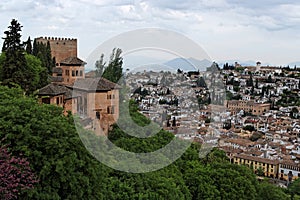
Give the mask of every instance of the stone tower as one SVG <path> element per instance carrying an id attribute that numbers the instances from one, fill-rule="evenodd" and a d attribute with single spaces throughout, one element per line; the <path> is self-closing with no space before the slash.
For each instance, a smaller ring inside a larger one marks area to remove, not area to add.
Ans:
<path id="1" fill-rule="evenodd" d="M 41 43 L 47 44 L 49 42 L 51 50 L 52 57 L 55 57 L 56 62 L 56 66 L 53 70 L 52 77 L 52 82 L 62 84 L 68 85 L 73 84 L 76 80 L 81 78 L 85 78 L 84 66 L 86 63 L 77 57 L 77 39 L 69 38 L 46 37 L 40 37 L 36 38 L 36 42 Z"/>
<path id="2" fill-rule="evenodd" d="M 77 39 L 70 38 L 66 38 L 48 37 L 38 37 L 40 38 L 36 38 L 36 42 L 47 44 L 48 40 L 49 41 L 51 49 L 51 54 L 53 58 L 54 56 L 56 60 L 56 64 L 57 66 L 60 62 L 61 61 L 69 57 L 77 57 Z"/>

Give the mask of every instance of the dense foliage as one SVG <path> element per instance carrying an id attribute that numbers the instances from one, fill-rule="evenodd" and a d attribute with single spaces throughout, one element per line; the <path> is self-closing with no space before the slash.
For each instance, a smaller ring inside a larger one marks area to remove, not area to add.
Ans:
<path id="1" fill-rule="evenodd" d="M 94 199 L 103 197 L 102 191 L 106 191 L 106 184 L 102 177 L 106 177 L 107 170 L 104 166 L 99 164 L 87 151 L 82 144 L 75 129 L 72 117 L 67 117 L 63 116 L 61 108 L 49 105 L 39 105 L 34 99 L 22 96 L 22 90 L 14 89 L 10 89 L 1 86 L 0 91 L 0 137 L 1 143 L 9 146 L 13 155 L 23 154 L 29 162 L 32 169 L 38 177 L 39 181 L 34 188 L 21 194 L 22 199 Z"/>
<path id="2" fill-rule="evenodd" d="M 27 160 L 19 157 L 12 156 L 8 151 L 7 147 L 1 147 L 0 145 L 0 198 L 9 200 L 12 199 L 17 199 L 19 193 L 24 190 L 33 188 L 34 184 L 38 182 L 34 174 L 30 168 L 29 163 Z"/>
<path id="3" fill-rule="evenodd" d="M 103 60 L 104 56 L 103 53 L 100 57 L 100 58 L 95 64 L 96 72 L 95 70 L 96 76 L 97 77 L 103 77 L 115 83 L 118 83 L 120 80 L 122 76 L 122 70 L 123 70 L 122 66 L 123 62 L 123 58 L 121 56 L 122 50 L 118 48 L 114 48 L 111 53 L 109 62 L 107 66 L 104 65 L 106 64 Z"/>
<path id="4" fill-rule="evenodd" d="M 243 166 L 234 165 L 229 162 L 224 152 L 216 149 L 202 159 L 198 158 L 201 146 L 195 143 L 175 162 L 167 167 L 154 172 L 137 174 L 122 172 L 108 168 L 93 158 L 84 147 L 75 129 L 73 117 L 70 115 L 66 117 L 62 113 L 62 109 L 55 106 L 38 104 L 35 99 L 23 96 L 22 89 L 10 89 L 6 87 L 0 86 L 0 137 L 1 145 L 9 145 L 12 155 L 18 155 L 22 154 L 27 158 L 31 168 L 36 175 L 39 181 L 32 190 L 23 191 L 19 194 L 22 199 L 263 199 L 285 199 L 289 196 L 280 189 L 267 183 L 259 183 L 251 170 Z M 170 133 L 163 131 L 147 139 L 142 139 L 129 136 L 116 126 L 109 134 L 109 139 L 121 148 L 134 152 L 148 152 L 161 148 L 172 140 L 174 136 Z M 135 122 L 142 126 L 150 122 L 138 112 L 134 104 L 130 108 L 131 115 Z M 86 132 L 85 134 L 96 138 L 92 133 Z M 264 190 L 263 188 L 271 188 L 270 192 Z"/>
<path id="5" fill-rule="evenodd" d="M 25 43 L 21 42 L 21 30 L 22 26 L 20 24 L 17 20 L 13 19 L 7 31 L 4 32 L 5 36 L 1 54 L 0 57 L 0 81 L 2 85 L 6 85 L 10 87 L 20 86 L 27 94 L 31 94 L 38 89 L 48 84 L 48 71 L 44 61 L 30 54 L 31 50 L 31 46 L 30 37 Z M 44 52 L 43 51 L 43 55 L 49 55 Z M 26 46 L 25 48 L 24 43 Z"/>

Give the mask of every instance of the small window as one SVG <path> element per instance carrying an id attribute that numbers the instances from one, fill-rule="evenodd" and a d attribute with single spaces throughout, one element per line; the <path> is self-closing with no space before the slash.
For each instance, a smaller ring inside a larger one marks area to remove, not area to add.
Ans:
<path id="1" fill-rule="evenodd" d="M 76 72 L 76 76 L 79 76 L 78 71 L 77 69 Z"/>
<path id="2" fill-rule="evenodd" d="M 99 119 L 100 119 L 100 112 L 98 110 L 96 113 L 96 118 Z"/>
<path id="3" fill-rule="evenodd" d="M 72 76 L 75 76 L 75 72 L 76 71 L 72 70 Z"/>
<path id="4" fill-rule="evenodd" d="M 59 102 L 59 97 L 57 97 L 56 100 L 56 104 L 58 105 L 60 101 Z"/>
<path id="5" fill-rule="evenodd" d="M 115 95 L 113 93 L 112 98 L 113 99 L 115 99 Z"/>
<path id="6" fill-rule="evenodd" d="M 115 114 L 115 106 L 112 106 L 111 109 L 111 114 Z"/>
<path id="7" fill-rule="evenodd" d="M 111 99 L 111 94 L 108 94 L 107 97 L 107 99 Z"/>
<path id="8" fill-rule="evenodd" d="M 110 114 L 114 114 L 115 112 L 115 106 L 108 106 L 107 109 L 107 113 Z"/>
<path id="9" fill-rule="evenodd" d="M 84 71 L 80 70 L 80 76 L 83 76 L 83 72 Z"/>

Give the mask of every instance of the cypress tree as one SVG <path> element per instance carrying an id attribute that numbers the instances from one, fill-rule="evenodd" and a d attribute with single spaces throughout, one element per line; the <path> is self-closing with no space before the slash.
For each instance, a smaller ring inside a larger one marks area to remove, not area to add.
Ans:
<path id="1" fill-rule="evenodd" d="M 20 34 L 22 27 L 17 20 L 13 19 L 10 26 L 7 26 L 9 30 L 4 32 L 5 35 L 3 44 L 2 51 L 5 55 L 5 59 L 3 63 L 2 70 L 2 85 L 12 86 L 16 84 L 20 85 L 24 90 L 27 87 L 30 74 L 26 71 L 27 66 L 25 56 L 24 46 L 21 42 L 21 34 Z"/>
<path id="2" fill-rule="evenodd" d="M 28 54 L 32 54 L 32 46 L 30 37 L 28 37 L 28 39 L 25 43 L 26 47 L 25 50 Z"/>

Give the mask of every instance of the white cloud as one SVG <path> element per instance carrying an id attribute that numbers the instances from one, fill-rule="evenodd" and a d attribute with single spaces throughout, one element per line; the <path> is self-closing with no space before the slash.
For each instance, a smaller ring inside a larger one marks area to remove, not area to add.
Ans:
<path id="1" fill-rule="evenodd" d="M 70 0 L 28 0 L 24 1 L 10 0 L 1 0 L 0 15 L 1 20 L 0 31 L 6 30 L 11 18 L 17 18 L 23 26 L 23 36 L 63 36 L 77 37 L 79 42 L 79 52 L 84 57 L 100 43 L 109 38 L 125 31 L 148 27 L 159 27 L 177 31 L 204 45 L 215 60 L 236 58 L 255 59 L 259 57 L 270 62 L 274 61 L 281 64 L 300 59 L 296 53 L 300 42 L 299 34 L 300 26 L 300 3 L 289 0 L 242 1 L 236 0 L 168 0 L 164 1 L 158 0 L 147 1 L 143 0 L 80 0 L 76 1 Z M 278 48 L 279 43 L 283 48 Z"/>

